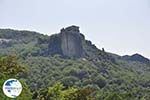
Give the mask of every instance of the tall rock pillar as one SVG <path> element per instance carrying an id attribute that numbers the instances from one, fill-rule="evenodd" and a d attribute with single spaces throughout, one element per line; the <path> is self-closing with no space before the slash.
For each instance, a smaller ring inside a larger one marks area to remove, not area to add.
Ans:
<path id="1" fill-rule="evenodd" d="M 80 34 L 79 27 L 75 26 L 71 26 L 69 27 L 68 27 L 64 29 L 64 28 L 62 29 L 60 34 L 61 36 L 60 35 L 61 39 L 61 47 L 63 55 L 69 57 L 81 57 L 83 52 L 82 41 L 81 35 Z"/>

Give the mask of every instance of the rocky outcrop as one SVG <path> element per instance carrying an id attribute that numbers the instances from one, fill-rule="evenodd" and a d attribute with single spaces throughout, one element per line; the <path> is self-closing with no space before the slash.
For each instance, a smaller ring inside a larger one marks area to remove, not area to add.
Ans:
<path id="1" fill-rule="evenodd" d="M 106 60 L 104 59 L 108 60 L 109 59 L 110 61 L 111 57 L 104 51 L 104 48 L 103 51 L 99 50 L 91 41 L 85 40 L 85 38 L 83 34 L 81 34 L 78 26 L 72 26 L 65 28 L 61 29 L 59 34 L 55 34 L 51 36 L 50 35 L 48 51 L 49 53 L 47 54 L 52 55 L 59 54 L 63 56 L 64 57 L 79 58 L 83 57 L 82 58 L 90 59 L 89 58 L 97 60 Z"/>
<path id="2" fill-rule="evenodd" d="M 4 43 L 8 43 L 12 41 L 13 40 L 9 39 L 0 38 L 0 44 Z"/>
<path id="3" fill-rule="evenodd" d="M 14 40 L 10 39 L 0 38 L 0 48 L 4 48 L 9 47 L 12 45 L 13 41 Z"/>
<path id="4" fill-rule="evenodd" d="M 79 27 L 77 26 L 72 26 L 65 28 L 61 29 L 61 30 L 59 34 L 57 34 L 50 36 L 49 49 L 49 53 L 52 54 L 60 54 L 67 57 L 77 57 L 77 58 L 81 57 L 83 53 L 83 49 L 82 44 L 83 34 L 82 36 L 79 30 Z"/>
<path id="5" fill-rule="evenodd" d="M 72 27 L 69 27 L 65 29 L 64 28 L 62 29 L 60 34 L 61 40 L 61 45 L 62 53 L 64 56 L 73 57 L 81 57 L 83 52 L 82 42 L 82 38 L 80 34 L 79 27 L 75 26 L 70 26 Z"/>

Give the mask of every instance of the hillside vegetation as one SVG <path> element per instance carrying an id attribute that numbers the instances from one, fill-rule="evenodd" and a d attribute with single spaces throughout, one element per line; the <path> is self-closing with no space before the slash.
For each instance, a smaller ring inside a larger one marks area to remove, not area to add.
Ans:
<path id="1" fill-rule="evenodd" d="M 109 53 L 103 49 L 99 49 L 90 41 L 85 39 L 84 35 L 80 33 L 79 27 L 75 26 L 71 26 L 66 28 L 61 29 L 60 33 L 49 36 L 37 33 L 37 32 L 24 31 L 20 31 L 8 29 L 0 29 L 0 76 L 1 78 L 0 83 L 0 87 L 6 79 L 11 78 L 16 78 L 21 80 L 23 85 L 25 88 L 20 97 L 17 98 L 17 100 L 77 100 L 150 100 L 150 60 L 146 58 L 139 54 L 135 54 L 131 56 L 120 56 L 115 54 Z M 5 96 L 1 93 L 0 98 L 4 100 Z M 11 63 L 15 64 L 12 67 Z"/>

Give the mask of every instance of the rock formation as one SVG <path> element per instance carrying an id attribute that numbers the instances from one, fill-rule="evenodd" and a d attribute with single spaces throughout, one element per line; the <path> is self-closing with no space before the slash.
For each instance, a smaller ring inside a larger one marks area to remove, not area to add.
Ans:
<path id="1" fill-rule="evenodd" d="M 60 54 L 67 57 L 76 57 L 78 58 L 82 56 L 83 52 L 82 41 L 83 37 L 80 32 L 79 29 L 79 27 L 75 26 L 71 26 L 69 27 L 68 27 L 64 29 L 65 28 L 61 29 L 61 30 L 59 34 L 52 35 L 50 38 L 49 49 L 50 54 Z"/>
<path id="2" fill-rule="evenodd" d="M 82 43 L 82 39 L 80 34 L 79 27 L 75 26 L 72 26 L 65 29 L 62 29 L 60 34 L 61 40 L 61 47 L 63 55 L 69 57 L 81 57 L 82 55 L 83 50 Z"/>
<path id="3" fill-rule="evenodd" d="M 8 43 L 13 40 L 9 39 L 0 38 L 0 44 L 4 43 Z"/>

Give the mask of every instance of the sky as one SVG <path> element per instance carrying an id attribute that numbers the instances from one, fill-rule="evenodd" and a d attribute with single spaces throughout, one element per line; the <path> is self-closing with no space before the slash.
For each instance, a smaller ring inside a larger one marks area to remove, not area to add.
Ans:
<path id="1" fill-rule="evenodd" d="M 150 58 L 150 45 L 149 47 L 150 39 L 150 0 L 0 0 L 0 28 L 8 28 L 22 30 L 27 30 L 36 31 L 41 33 L 50 35 L 59 32 L 61 28 L 66 27 L 73 25 L 76 25 L 80 27 L 80 31 L 85 35 L 86 39 L 91 40 L 93 44 L 94 44 L 99 48 L 105 48 L 105 51 L 115 53 L 121 55 L 131 55 L 137 53 L 144 55 L 146 57 Z"/>

